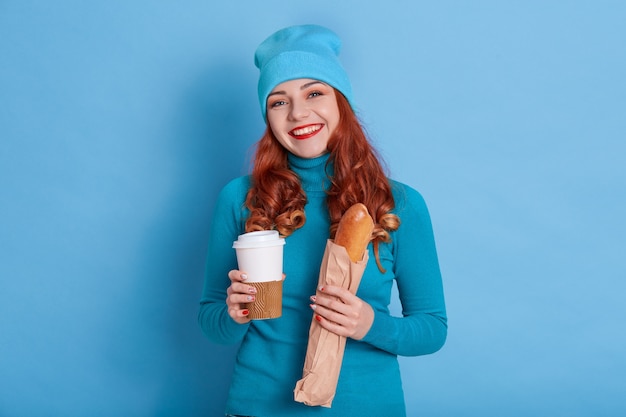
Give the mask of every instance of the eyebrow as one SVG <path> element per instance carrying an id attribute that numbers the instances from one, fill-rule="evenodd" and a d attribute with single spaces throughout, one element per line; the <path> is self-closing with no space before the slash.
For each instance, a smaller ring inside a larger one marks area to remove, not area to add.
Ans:
<path id="1" fill-rule="evenodd" d="M 319 84 L 328 85 L 320 81 L 315 80 L 304 84 L 300 88 L 301 91 L 306 89 L 311 86 L 317 84 Z M 268 98 L 274 95 L 278 95 L 285 94 L 287 93 L 284 91 L 273 91 L 275 92 L 271 92 L 268 96 Z"/>

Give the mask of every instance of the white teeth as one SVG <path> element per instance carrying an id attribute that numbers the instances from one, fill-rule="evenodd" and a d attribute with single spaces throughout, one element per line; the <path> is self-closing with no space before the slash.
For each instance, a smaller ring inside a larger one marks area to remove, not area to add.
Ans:
<path id="1" fill-rule="evenodd" d="M 320 129 L 322 125 L 315 125 L 313 126 L 308 126 L 300 129 L 296 129 L 292 131 L 293 134 L 297 136 L 306 135 L 316 131 Z"/>

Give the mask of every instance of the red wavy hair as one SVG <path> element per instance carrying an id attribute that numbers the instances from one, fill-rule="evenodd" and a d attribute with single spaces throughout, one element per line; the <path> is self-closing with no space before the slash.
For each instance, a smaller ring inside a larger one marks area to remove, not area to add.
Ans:
<path id="1" fill-rule="evenodd" d="M 390 212 L 395 205 L 389 182 L 375 150 L 369 142 L 363 128 L 345 97 L 335 89 L 340 118 L 338 125 L 328 143 L 329 158 L 328 163 L 333 165 L 333 173 L 327 199 L 330 218 L 330 238 L 334 238 L 339 221 L 344 212 L 355 203 L 364 203 L 376 224 L 372 236 L 376 261 L 380 270 L 384 273 L 379 257 L 378 248 L 380 242 L 390 242 L 390 232 L 398 229 L 400 223 L 399 218 Z M 250 211 L 250 215 L 246 222 L 246 232 L 275 229 L 283 236 L 288 236 L 304 225 L 306 219 L 304 209 L 307 199 L 297 176 L 288 166 L 287 152 L 274 136 L 269 126 L 257 144 L 252 173 L 252 185 L 247 194 L 246 206 Z"/>

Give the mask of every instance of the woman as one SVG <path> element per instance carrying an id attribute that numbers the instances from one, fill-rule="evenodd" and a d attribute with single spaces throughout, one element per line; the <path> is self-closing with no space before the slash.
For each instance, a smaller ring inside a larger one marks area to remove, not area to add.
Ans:
<path id="1" fill-rule="evenodd" d="M 204 333 L 214 342 L 226 344 L 240 343 L 226 409 L 227 415 L 250 416 L 405 416 L 405 407 L 397 355 L 415 356 L 436 352 L 444 343 L 448 331 L 441 278 L 428 210 L 420 194 L 406 185 L 387 179 L 376 155 L 351 107 L 352 93 L 348 78 L 338 59 L 340 41 L 334 33 L 320 26 L 306 25 L 286 28 L 273 34 L 260 45 L 255 54 L 255 64 L 260 69 L 259 100 L 268 128 L 257 145 L 252 174 L 231 181 L 218 196 L 209 245 L 208 265 L 199 318 Z M 246 284 L 245 271 L 238 271 L 232 243 L 242 232 L 275 229 L 286 238 L 284 256 L 283 315 L 277 319 L 250 322 L 243 304 L 254 300 L 254 288 Z M 356 296 L 345 289 L 329 286 L 315 296 L 320 266 L 327 239 L 333 237 L 342 214 L 356 202 L 365 203 L 375 223 L 368 263 Z M 301 378 L 312 314 L 324 328 L 347 338 L 340 378 L 331 408 L 310 407 L 294 401 L 293 390 L 296 382 Z M 394 278 L 403 308 L 403 317 L 391 317 L 388 308 Z M 333 302 L 336 296 L 343 302 Z"/>

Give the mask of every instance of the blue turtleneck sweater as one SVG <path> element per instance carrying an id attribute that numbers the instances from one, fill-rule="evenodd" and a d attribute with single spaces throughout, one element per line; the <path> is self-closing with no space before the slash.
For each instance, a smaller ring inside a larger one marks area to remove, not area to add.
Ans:
<path id="1" fill-rule="evenodd" d="M 443 345 L 448 331 L 441 278 L 429 214 L 421 195 L 410 187 L 391 180 L 395 204 L 394 213 L 400 217 L 401 227 L 391 234 L 392 242 L 380 245 L 380 258 L 386 273 L 378 270 L 370 244 L 370 259 L 356 294 L 372 306 L 375 312 L 374 323 L 365 338 L 359 342 L 348 338 L 336 394 L 331 408 L 311 407 L 295 402 L 293 392 L 296 382 L 301 378 L 312 315 L 309 297 L 315 293 L 321 261 L 329 234 L 329 221 L 325 191 L 329 185 L 326 170 L 327 155 L 312 159 L 305 159 L 289 154 L 290 168 L 298 174 L 307 197 L 305 225 L 286 238 L 284 257 L 283 315 L 278 319 L 255 321 L 242 325 L 233 321 L 228 314 L 225 302 L 227 286 L 231 285 L 226 273 L 238 267 L 232 243 L 243 232 L 248 213 L 243 204 L 251 181 L 248 176 L 237 178 L 225 186 L 217 200 L 208 249 L 207 268 L 199 315 L 199 323 L 205 334 L 217 344 L 240 344 L 226 408 L 227 413 L 257 417 L 302 416 L 326 416 L 393 417 L 406 415 L 397 355 L 414 356 L 433 353 Z M 392 317 L 388 310 L 394 278 L 397 282 L 403 317 Z"/>

